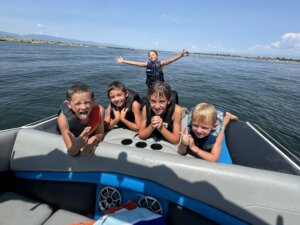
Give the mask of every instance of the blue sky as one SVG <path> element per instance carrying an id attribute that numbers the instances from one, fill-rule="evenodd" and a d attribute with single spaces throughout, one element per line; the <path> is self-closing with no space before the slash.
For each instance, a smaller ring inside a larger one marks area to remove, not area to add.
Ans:
<path id="1" fill-rule="evenodd" d="M 185 49 L 195 52 L 222 53 L 260 55 L 300 57 L 300 0 L 187 0 L 183 1 L 175 0 L 154 0 L 150 1 L 138 0 L 53 0 L 49 1 L 31 0 L 0 0 L 0 31 L 12 32 L 20 34 L 42 34 L 89 41 L 118 44 L 136 48 L 178 51 Z"/>

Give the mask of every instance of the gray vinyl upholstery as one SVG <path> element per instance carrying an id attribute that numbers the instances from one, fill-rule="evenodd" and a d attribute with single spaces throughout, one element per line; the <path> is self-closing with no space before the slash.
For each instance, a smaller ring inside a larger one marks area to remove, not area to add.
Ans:
<path id="1" fill-rule="evenodd" d="M 136 149 L 135 144 L 141 141 L 131 132 L 126 133 L 123 129 L 112 132 L 122 132 L 122 137 L 132 139 L 132 144 L 126 146 L 121 144 L 122 140 L 114 137 L 113 133 L 105 137 L 104 141 L 100 143 L 96 150 L 95 155 L 91 157 L 80 156 L 71 158 L 67 153 L 61 136 L 32 129 L 24 129 L 19 132 L 16 139 L 11 160 L 11 169 L 17 171 L 68 171 L 72 172 L 79 171 L 97 171 L 114 172 L 154 181 L 175 191 L 220 209 L 252 224 L 280 224 L 280 220 L 285 224 L 297 224 L 300 220 L 300 180 L 297 176 L 231 165 L 211 163 L 202 160 L 180 156 L 176 152 L 176 147 L 169 144 L 163 144 L 163 150 L 155 151 L 148 148 L 154 142 L 146 141 L 148 147 L 141 149 Z"/>
<path id="2" fill-rule="evenodd" d="M 0 131 L 0 172 L 9 170 L 10 158 L 12 151 L 13 146 L 16 136 L 17 133 L 19 129 L 12 129 L 10 130 Z"/>
<path id="3" fill-rule="evenodd" d="M 43 204 L 12 192 L 7 192 L 0 195 L 0 225 L 5 225 L 9 224 L 14 225 L 40 225 L 44 223 L 52 213 L 52 208 L 46 204 Z"/>
<path id="4" fill-rule="evenodd" d="M 94 220 L 92 219 L 75 213 L 60 209 L 55 212 L 43 225 L 64 225 L 77 223 L 84 222 L 89 222 Z"/>

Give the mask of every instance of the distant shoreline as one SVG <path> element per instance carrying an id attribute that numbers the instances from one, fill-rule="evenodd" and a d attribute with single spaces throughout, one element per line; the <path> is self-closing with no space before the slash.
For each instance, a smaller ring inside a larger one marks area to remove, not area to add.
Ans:
<path id="1" fill-rule="evenodd" d="M 87 47 L 100 48 L 111 48 L 115 49 L 132 50 L 141 50 L 139 49 L 123 47 L 109 46 L 108 46 L 92 44 L 84 44 L 69 42 L 52 41 L 46 40 L 40 40 L 28 38 L 23 38 L 6 36 L 0 35 L 0 41 L 18 42 L 22 43 L 43 44 L 57 45 L 66 46 Z M 293 62 L 300 63 L 300 59 L 296 59 L 281 57 L 273 57 L 249 56 L 245 56 L 229 54 L 208 53 L 202 53 L 194 52 L 190 54 L 197 55 L 210 56 L 225 57 L 229 57 L 245 59 L 265 60 L 266 61 L 276 61 Z"/>

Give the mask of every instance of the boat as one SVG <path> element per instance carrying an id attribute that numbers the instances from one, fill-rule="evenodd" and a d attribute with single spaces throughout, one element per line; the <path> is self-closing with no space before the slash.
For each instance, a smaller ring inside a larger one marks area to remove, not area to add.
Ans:
<path id="1" fill-rule="evenodd" d="M 106 133 L 104 140 L 100 142 L 93 156 L 83 156 L 73 157 L 68 155 L 63 140 L 56 130 L 56 116 L 40 121 L 17 128 L 0 131 L 0 224 L 52 225 L 69 224 L 85 221 L 92 221 L 101 218 L 108 209 L 124 205 L 129 201 L 134 201 L 139 206 L 161 215 L 167 223 L 173 225 L 184 224 L 297 224 L 300 220 L 300 162 L 298 158 L 274 140 L 255 124 L 239 120 L 230 122 L 226 129 L 222 149 L 222 155 L 219 163 L 212 163 L 189 156 L 177 155 L 177 146 L 166 142 L 152 139 L 141 140 L 135 132 L 121 128 L 116 128 Z M 182 120 L 183 126 L 187 123 L 187 115 Z"/>

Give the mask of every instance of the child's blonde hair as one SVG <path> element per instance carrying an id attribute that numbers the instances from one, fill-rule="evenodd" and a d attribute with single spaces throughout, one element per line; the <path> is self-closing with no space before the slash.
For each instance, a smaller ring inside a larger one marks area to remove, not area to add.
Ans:
<path id="1" fill-rule="evenodd" d="M 217 113 L 216 109 L 212 104 L 206 103 L 199 103 L 194 109 L 192 113 L 192 121 L 194 121 L 198 123 L 208 124 L 214 127 L 217 121 Z"/>

